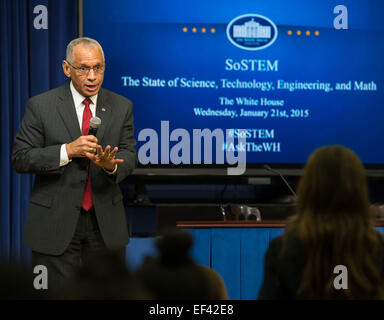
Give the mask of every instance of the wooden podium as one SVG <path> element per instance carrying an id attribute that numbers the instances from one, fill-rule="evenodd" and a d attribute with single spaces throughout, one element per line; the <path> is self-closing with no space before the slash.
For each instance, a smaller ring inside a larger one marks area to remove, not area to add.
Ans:
<path id="1" fill-rule="evenodd" d="M 264 257 L 270 241 L 274 238 L 282 234 L 286 225 L 286 221 L 262 221 L 258 222 L 252 221 L 177 221 L 176 226 L 185 230 L 191 233 L 194 239 L 194 244 L 192 250 L 192 255 L 197 263 L 205 265 L 212 268 L 222 276 L 226 286 L 229 298 L 237 300 L 252 300 L 257 299 L 260 288 L 262 284 L 264 271 Z M 377 220 L 376 226 L 379 231 L 384 233 L 384 220 Z"/>

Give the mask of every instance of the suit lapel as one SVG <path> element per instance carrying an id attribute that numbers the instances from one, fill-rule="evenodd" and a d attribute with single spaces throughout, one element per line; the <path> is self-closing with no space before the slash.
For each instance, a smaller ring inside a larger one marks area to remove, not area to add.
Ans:
<path id="1" fill-rule="evenodd" d="M 67 128 L 72 140 L 76 140 L 80 135 L 81 137 L 81 132 L 77 116 L 73 99 L 69 85 L 68 81 L 62 88 L 61 92 L 58 93 L 59 103 L 57 109 L 64 123 Z"/>
<path id="2" fill-rule="evenodd" d="M 104 90 L 100 89 L 97 100 L 96 112 L 96 116 L 100 118 L 101 120 L 101 125 L 98 130 L 97 133 L 97 137 L 99 141 L 99 143 L 101 142 L 105 132 L 105 130 L 111 118 L 111 107 L 108 103 L 108 100 Z"/>

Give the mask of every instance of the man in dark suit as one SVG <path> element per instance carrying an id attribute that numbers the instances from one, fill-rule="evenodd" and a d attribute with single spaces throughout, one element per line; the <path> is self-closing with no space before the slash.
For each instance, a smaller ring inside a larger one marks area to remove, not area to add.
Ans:
<path id="1" fill-rule="evenodd" d="M 24 232 L 24 242 L 32 251 L 33 265 L 45 265 L 48 270 L 48 285 L 50 289 L 59 290 L 67 284 L 83 260 L 92 255 L 110 250 L 118 251 L 123 259 L 125 255 L 125 247 L 129 241 L 128 231 L 119 183 L 129 175 L 137 164 L 136 142 L 134 138 L 132 104 L 130 100 L 102 88 L 105 66 L 104 54 L 99 42 L 89 38 L 79 38 L 70 42 L 67 47 L 66 58 L 63 62 L 64 74 L 72 80 L 60 87 L 31 98 L 28 102 L 13 148 L 12 163 L 18 173 L 31 173 L 36 175 Z M 101 118 L 101 125 L 98 129 L 96 136 L 88 135 L 90 119 L 95 116 Z"/>

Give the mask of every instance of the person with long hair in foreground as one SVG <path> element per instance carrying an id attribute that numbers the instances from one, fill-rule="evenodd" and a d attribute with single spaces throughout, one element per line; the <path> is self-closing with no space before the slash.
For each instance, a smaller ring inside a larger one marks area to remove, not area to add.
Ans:
<path id="1" fill-rule="evenodd" d="M 296 214 L 290 221 L 283 235 L 271 241 L 265 259 L 264 280 L 259 295 L 259 299 L 384 299 L 383 281 L 384 277 L 384 238 L 374 227 L 374 220 L 369 207 L 368 185 L 364 168 L 356 153 L 344 146 L 326 146 L 318 149 L 310 156 L 299 183 L 297 193 Z"/>

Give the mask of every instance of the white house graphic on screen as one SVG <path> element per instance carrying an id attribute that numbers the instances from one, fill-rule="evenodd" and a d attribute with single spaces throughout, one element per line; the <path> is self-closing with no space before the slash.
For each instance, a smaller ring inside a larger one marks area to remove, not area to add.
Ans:
<path id="1" fill-rule="evenodd" d="M 234 25 L 233 28 L 233 37 L 236 38 L 271 38 L 271 27 L 269 26 L 263 26 L 259 24 L 261 23 L 255 22 L 253 18 L 251 21 L 246 22 L 242 25 Z"/>

